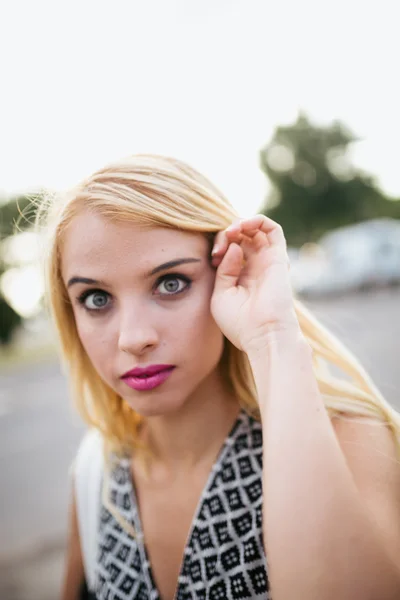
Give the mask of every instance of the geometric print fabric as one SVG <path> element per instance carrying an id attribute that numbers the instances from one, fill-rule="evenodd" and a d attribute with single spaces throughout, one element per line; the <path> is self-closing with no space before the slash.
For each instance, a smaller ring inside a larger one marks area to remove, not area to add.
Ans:
<path id="1" fill-rule="evenodd" d="M 185 549 L 176 591 L 175 600 L 265 600 L 270 599 L 262 532 L 262 437 L 261 424 L 248 415 L 245 411 L 241 411 L 233 428 L 228 436 L 212 469 L 200 499 L 192 524 Z M 110 479 L 110 498 L 115 507 L 124 519 L 133 525 L 136 532 L 135 539 L 123 529 L 113 515 L 103 505 L 100 512 L 99 541 L 96 574 L 96 599 L 101 600 L 161 600 L 151 573 L 151 566 L 147 556 L 128 459 L 122 459 L 112 472 Z"/>

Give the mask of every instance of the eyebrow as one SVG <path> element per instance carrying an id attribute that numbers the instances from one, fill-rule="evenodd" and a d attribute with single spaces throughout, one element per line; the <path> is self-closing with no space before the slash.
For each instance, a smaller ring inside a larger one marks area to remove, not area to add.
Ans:
<path id="1" fill-rule="evenodd" d="M 164 263 L 153 269 L 150 273 L 150 275 L 154 275 L 160 272 L 161 271 L 176 267 L 182 264 L 186 264 L 190 263 L 201 262 L 201 260 L 200 259 L 190 258 L 181 258 L 183 259 L 178 259 L 174 260 Z"/>
<path id="2" fill-rule="evenodd" d="M 79 277 L 80 276 L 75 276 L 71 278 L 70 278 L 67 284 L 67 288 L 68 288 L 77 283 L 80 283 L 92 285 L 101 285 L 106 286 L 103 282 L 89 278 Z"/>
<path id="3" fill-rule="evenodd" d="M 199 262 L 202 260 L 193 258 L 183 258 L 166 262 L 156 267 L 150 271 L 149 276 L 154 275 L 162 271 L 170 269 L 183 264 Z M 107 286 L 104 282 L 97 280 L 92 279 L 78 276 L 73 276 L 75 277 L 70 278 L 67 284 L 68 288 L 77 283 L 80 283 L 92 285 L 98 285 Z"/>

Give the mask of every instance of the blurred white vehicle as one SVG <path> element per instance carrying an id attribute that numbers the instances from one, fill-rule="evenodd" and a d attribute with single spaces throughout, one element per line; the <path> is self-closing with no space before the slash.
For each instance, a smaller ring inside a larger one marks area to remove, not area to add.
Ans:
<path id="1" fill-rule="evenodd" d="M 299 250 L 288 248 L 288 252 L 291 266 L 290 274 L 293 287 L 297 292 L 302 293 L 306 291 L 311 286 L 316 285 L 314 284 L 322 279 L 328 267 L 327 259 L 324 251 L 319 245 L 312 243 L 307 243 Z"/>
<path id="2" fill-rule="evenodd" d="M 300 294 L 309 295 L 320 295 L 331 294 L 383 285 L 396 284 L 400 283 L 400 222 L 393 219 L 375 219 L 332 231 L 322 237 L 317 245 L 313 244 L 308 244 L 300 250 L 298 257 L 293 261 L 292 270 L 292 281 L 294 289 Z"/>

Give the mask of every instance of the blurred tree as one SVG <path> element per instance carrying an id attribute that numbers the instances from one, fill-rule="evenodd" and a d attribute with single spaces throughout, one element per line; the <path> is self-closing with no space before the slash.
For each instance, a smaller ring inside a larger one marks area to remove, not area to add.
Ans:
<path id="1" fill-rule="evenodd" d="M 7 267 L 4 257 L 4 243 L 7 238 L 15 233 L 17 230 L 22 231 L 28 229 L 33 221 L 36 210 L 36 202 L 40 197 L 38 194 L 33 196 L 20 196 L 12 198 L 0 205 L 0 278 L 7 269 Z M 0 345 L 5 345 L 11 342 L 14 331 L 21 324 L 22 320 L 21 316 L 15 311 L 4 296 L 0 287 Z"/>
<path id="2" fill-rule="evenodd" d="M 33 195 L 25 195 L 13 197 L 0 205 L 0 241 L 20 230 L 25 230 L 32 225 L 36 211 L 36 205 L 40 198 L 39 194 Z"/>
<path id="3" fill-rule="evenodd" d="M 300 114 L 296 122 L 289 126 L 278 127 L 272 139 L 260 153 L 261 167 L 271 181 L 273 189 L 268 199 L 264 212 L 283 226 L 288 244 L 295 246 L 299 246 L 308 241 L 315 241 L 327 230 L 365 220 L 382 216 L 400 218 L 400 202 L 390 200 L 376 187 L 373 178 L 352 166 L 347 155 L 349 145 L 358 139 L 341 123 L 337 121 L 327 127 L 318 127 L 313 125 L 304 114 Z"/>
<path id="4" fill-rule="evenodd" d="M 12 336 L 16 328 L 20 325 L 22 321 L 22 317 L 10 306 L 2 294 L 0 294 L 0 345 L 5 345 L 11 343 Z"/>

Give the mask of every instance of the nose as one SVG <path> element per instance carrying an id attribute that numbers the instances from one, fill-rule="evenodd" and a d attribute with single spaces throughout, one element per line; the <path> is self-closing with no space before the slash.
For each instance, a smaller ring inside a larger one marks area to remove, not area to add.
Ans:
<path id="1" fill-rule="evenodd" d="M 143 309 L 139 310 L 125 310 L 121 316 L 119 332 L 118 345 L 120 350 L 127 353 L 138 356 L 142 356 L 157 346 L 159 342 L 159 338 L 155 324 L 150 314 Z"/>

